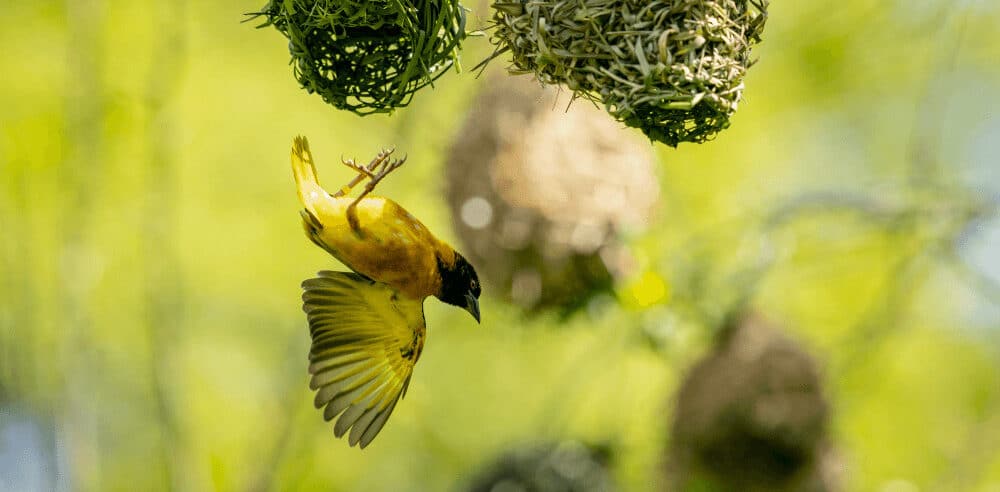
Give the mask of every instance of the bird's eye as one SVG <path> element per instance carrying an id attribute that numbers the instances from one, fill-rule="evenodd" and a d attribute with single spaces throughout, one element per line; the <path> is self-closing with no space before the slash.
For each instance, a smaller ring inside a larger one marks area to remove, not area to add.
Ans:
<path id="1" fill-rule="evenodd" d="M 474 279 L 470 281 L 470 287 L 473 291 L 477 289 L 477 281 Z"/>

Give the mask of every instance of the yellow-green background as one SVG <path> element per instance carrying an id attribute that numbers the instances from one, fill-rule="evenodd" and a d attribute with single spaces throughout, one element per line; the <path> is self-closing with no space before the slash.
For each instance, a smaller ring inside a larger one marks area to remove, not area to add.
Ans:
<path id="1" fill-rule="evenodd" d="M 669 399 L 686 368 L 708 347 L 713 322 L 743 293 L 736 277 L 759 263 L 767 239 L 774 266 L 751 294 L 751 303 L 805 344 L 821 364 L 833 412 L 831 436 L 841 456 L 846 490 L 999 491 L 1000 479 L 1000 227 L 983 209 L 1000 191 L 1000 4 L 993 1 L 776 0 L 733 127 L 708 144 L 656 148 L 662 195 L 653 231 L 632 237 L 640 271 L 618 287 L 621 305 L 582 313 L 566 321 L 550 316 L 528 318 L 486 291 L 481 327 L 461 311 L 428 301 L 429 340 L 408 394 L 377 441 L 363 452 L 347 447 L 312 408 L 304 362 L 309 339 L 298 301 L 300 280 L 336 264 L 302 236 L 287 158 L 292 136 L 306 134 L 328 183 L 349 176 L 336 162 L 342 155 L 363 158 L 390 144 L 409 155 L 409 163 L 381 187 L 446 239 L 456 242 L 442 195 L 444 154 L 481 79 L 451 72 L 393 116 L 359 117 L 336 111 L 293 83 L 285 39 L 241 21 L 257 3 L 71 0 L 5 3 L 0 10 L 0 423 L 30 422 L 35 441 L 0 441 L 0 472 L 43 490 L 449 490 L 506 447 L 540 439 L 572 438 L 613 444 L 615 478 L 624 491 L 655 488 L 671 412 Z M 485 38 L 469 38 L 462 58 L 467 69 L 490 52 Z M 760 223 L 783 209 L 790 220 L 765 232 Z M 470 26 L 482 26 L 487 9 L 475 4 Z M 984 218 L 963 233 L 970 209 Z"/>

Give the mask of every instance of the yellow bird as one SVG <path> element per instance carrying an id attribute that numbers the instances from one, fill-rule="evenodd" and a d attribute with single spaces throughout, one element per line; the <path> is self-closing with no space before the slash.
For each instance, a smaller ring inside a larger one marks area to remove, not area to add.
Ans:
<path id="1" fill-rule="evenodd" d="M 383 151 L 365 167 L 348 160 L 342 162 L 359 174 L 332 196 L 320 186 L 306 138 L 295 137 L 291 154 L 292 168 L 302 206 L 300 213 L 307 237 L 355 272 L 322 271 L 303 283 L 303 309 L 307 315 L 312 339 L 310 354 L 311 388 L 316 391 L 315 406 L 323 409 L 327 422 L 339 416 L 333 430 L 339 439 L 350 429 L 348 443 L 365 448 L 381 430 L 401 397 L 405 395 L 414 367 L 422 352 L 426 331 L 422 303 L 429 295 L 466 310 L 479 322 L 479 298 L 481 290 L 475 268 L 450 246 L 437 238 L 418 220 L 390 199 L 368 195 L 378 183 L 406 160 L 390 160 L 391 151 Z M 367 178 L 367 182 L 357 199 L 345 195 Z"/>

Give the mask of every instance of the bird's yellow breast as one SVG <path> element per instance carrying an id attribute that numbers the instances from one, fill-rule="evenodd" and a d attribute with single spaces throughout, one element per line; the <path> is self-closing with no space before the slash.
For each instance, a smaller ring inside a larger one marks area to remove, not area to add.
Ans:
<path id="1" fill-rule="evenodd" d="M 314 212 L 322 227 L 310 233 L 312 239 L 351 269 L 374 280 L 385 283 L 410 297 L 419 299 L 439 293 L 441 286 L 441 279 L 438 270 L 438 258 L 449 263 L 454 261 L 454 251 L 446 244 L 438 240 L 421 222 L 392 200 L 380 197 L 365 197 L 355 207 L 357 223 L 355 228 L 348 218 L 347 210 L 353 198 L 326 196 L 314 201 Z"/>

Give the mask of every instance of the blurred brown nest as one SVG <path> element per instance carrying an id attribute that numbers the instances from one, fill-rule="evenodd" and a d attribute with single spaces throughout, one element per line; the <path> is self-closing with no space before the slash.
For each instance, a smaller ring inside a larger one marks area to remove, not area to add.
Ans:
<path id="1" fill-rule="evenodd" d="M 366 2 L 343 0 L 271 0 L 261 11 L 251 15 L 267 17 L 262 27 L 272 25 L 288 39 L 294 76 L 306 91 L 317 93 L 332 106 L 359 114 L 386 113 L 409 104 L 414 93 L 432 83 L 455 62 L 460 44 L 465 36 L 465 11 L 457 0 L 386 0 Z"/>
<path id="2" fill-rule="evenodd" d="M 766 18 L 767 0 L 501 0 L 494 4 L 494 29 L 491 41 L 499 52 L 511 51 L 513 59 L 512 73 L 533 73 L 546 84 L 563 84 L 579 96 L 599 102 L 617 119 L 629 126 L 639 128 L 651 139 L 675 146 L 682 142 L 706 142 L 728 126 L 741 98 L 744 74 L 752 64 L 751 47 L 759 41 Z"/>
<path id="3" fill-rule="evenodd" d="M 465 490 L 473 492 L 522 491 L 553 492 L 609 492 L 616 489 L 612 475 L 608 467 L 611 449 L 603 446 L 590 446 L 574 441 L 553 442 L 514 447 L 478 472 Z"/>
<path id="4" fill-rule="evenodd" d="M 773 491 L 806 491 L 825 492 L 837 489 L 837 460 L 827 443 L 828 405 L 823 395 L 818 368 L 808 353 L 756 314 L 743 314 L 733 319 L 725 329 L 716 349 L 693 367 L 679 390 L 670 443 L 670 464 L 666 475 L 675 483 L 675 490 L 703 490 L 693 484 L 711 484 L 710 490 Z"/>
<path id="5" fill-rule="evenodd" d="M 585 304 L 592 296 L 609 290 L 616 275 L 624 273 L 626 253 L 619 234 L 645 227 L 656 203 L 659 191 L 651 146 L 639 136 L 627 131 L 602 111 L 587 104 L 576 104 L 566 111 L 569 96 L 524 77 L 492 76 L 474 102 L 453 142 L 447 163 L 447 194 L 455 227 L 468 255 L 488 283 L 522 306 L 535 309 L 557 307 L 570 311 Z"/>

